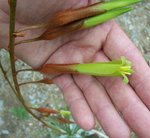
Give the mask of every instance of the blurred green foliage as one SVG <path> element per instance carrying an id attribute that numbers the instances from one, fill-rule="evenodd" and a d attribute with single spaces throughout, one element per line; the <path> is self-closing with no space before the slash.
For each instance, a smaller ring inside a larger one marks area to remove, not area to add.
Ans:
<path id="1" fill-rule="evenodd" d="M 13 108 L 12 108 L 9 110 L 12 115 L 16 117 L 17 117 L 22 120 L 26 120 L 29 119 L 29 115 L 28 112 L 23 108 L 25 107 L 15 107 Z"/>

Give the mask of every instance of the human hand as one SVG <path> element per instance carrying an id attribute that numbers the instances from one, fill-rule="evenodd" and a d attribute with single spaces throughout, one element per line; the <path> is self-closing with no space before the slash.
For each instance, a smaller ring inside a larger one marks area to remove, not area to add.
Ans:
<path id="1" fill-rule="evenodd" d="M 129 77 L 130 81 L 128 85 L 123 84 L 121 78 L 111 77 L 96 77 L 81 75 L 61 75 L 54 80 L 62 90 L 65 98 L 69 106 L 75 121 L 83 128 L 88 130 L 93 128 L 95 123 L 94 116 L 96 117 L 107 134 L 108 136 L 116 138 L 118 137 L 125 138 L 130 137 L 130 128 L 137 133 L 139 137 L 148 138 L 150 137 L 150 132 L 146 129 L 150 127 L 150 111 L 149 113 L 150 105 L 150 95 L 149 91 L 150 87 L 149 85 L 150 81 L 150 69 L 137 49 L 115 22 L 111 21 L 91 29 L 74 33 L 57 39 L 52 41 L 43 41 L 20 45 L 16 47 L 16 55 L 32 66 L 37 67 L 46 62 L 49 63 L 72 63 L 83 62 L 102 61 L 119 58 L 120 56 L 124 56 L 133 62 L 133 66 L 135 73 Z M 46 16 L 51 9 L 51 14 L 53 14 L 61 8 L 71 8 L 75 6 L 85 6 L 88 2 L 79 0 L 73 1 L 65 0 L 61 1 L 62 6 L 54 6 L 57 2 L 56 0 L 48 4 L 48 0 L 42 1 L 36 1 L 35 4 L 28 0 L 24 1 L 20 0 L 18 3 L 17 28 L 19 28 L 28 25 L 34 24 L 41 21 L 46 21 Z M 1 43 L 3 47 L 7 46 L 8 39 L 6 34 L 9 33 L 6 31 L 8 19 L 6 13 L 0 13 L 3 20 L 1 20 L 2 27 L 0 31 Z M 1 0 L 0 8 L 6 12 L 7 12 L 6 0 Z M 41 32 L 44 30 L 36 31 L 29 31 L 26 37 L 32 37 L 36 34 Z M 37 10 L 38 5 L 45 7 L 37 16 L 38 8 Z M 29 5 L 32 5 L 33 11 L 26 10 Z M 53 7 L 57 7 L 59 9 L 54 9 Z"/>

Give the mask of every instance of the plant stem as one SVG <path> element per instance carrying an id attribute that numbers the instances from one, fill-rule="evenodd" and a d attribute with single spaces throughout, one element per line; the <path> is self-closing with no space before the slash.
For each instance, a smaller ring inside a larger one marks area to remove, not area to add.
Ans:
<path id="1" fill-rule="evenodd" d="M 15 30 L 15 13 L 17 0 L 13 0 L 11 1 L 10 12 L 10 17 L 9 32 L 9 46 L 8 46 L 10 57 L 11 70 L 14 83 L 14 85 L 19 97 L 20 97 L 20 93 L 19 95 L 20 91 L 18 84 L 17 86 L 18 82 L 16 76 L 15 60 L 14 51 L 14 46 L 15 38 L 13 34 Z"/>
<path id="2" fill-rule="evenodd" d="M 14 35 L 15 29 L 15 22 L 16 8 L 17 0 L 11 0 L 10 11 L 10 17 L 9 32 L 9 46 L 8 46 L 10 57 L 11 70 L 14 83 L 14 86 L 17 93 L 17 96 L 20 101 L 25 108 L 31 115 L 42 123 L 46 126 L 50 128 L 58 131 L 64 133 L 64 131 L 55 127 L 56 126 L 49 125 L 39 118 L 29 109 L 24 100 L 22 95 L 21 94 L 21 93 L 18 82 L 16 74 L 18 73 L 16 73 L 15 58 L 14 54 L 15 44 L 15 39 Z"/>
<path id="3" fill-rule="evenodd" d="M 14 34 L 15 30 L 15 20 L 16 6 L 17 0 L 13 0 L 11 1 L 10 10 L 10 17 L 9 32 L 9 46 L 8 46 L 10 57 L 10 61 L 11 67 L 12 77 L 14 82 L 14 86 L 16 90 L 18 96 L 17 96 L 22 103 L 22 104 L 26 104 L 22 102 L 25 100 L 22 101 L 22 97 L 18 83 L 16 75 L 15 59 L 14 52 L 14 48 L 15 38 L 13 34 Z"/>
<path id="4" fill-rule="evenodd" d="M 19 45 L 20 44 L 33 42 L 38 41 L 40 41 L 39 37 L 37 37 L 35 38 L 23 40 L 20 41 L 15 43 L 14 45 Z"/>
<path id="5" fill-rule="evenodd" d="M 4 77 L 7 81 L 9 85 L 13 91 L 16 96 L 18 96 L 16 91 L 8 78 L 4 69 L 0 61 L 0 67 L 2 71 Z"/>
<path id="6" fill-rule="evenodd" d="M 21 86 L 29 84 L 41 84 L 39 83 L 44 84 L 45 84 L 47 83 L 41 82 L 44 80 L 41 80 L 37 81 L 32 81 L 21 83 L 18 85 Z M 49 83 L 46 84 L 50 84 L 50 83 Z M 54 83 L 51 83 L 51 85 L 52 84 Z"/>
<path id="7" fill-rule="evenodd" d="M 48 26 L 48 24 L 46 23 L 42 23 L 44 24 L 40 24 L 26 27 L 21 29 L 16 32 L 17 33 L 18 33 L 30 30 L 35 29 L 44 28 Z"/>
<path id="8" fill-rule="evenodd" d="M 31 71 L 38 72 L 36 70 L 32 69 L 23 69 L 16 71 L 17 74 L 22 72 Z"/>

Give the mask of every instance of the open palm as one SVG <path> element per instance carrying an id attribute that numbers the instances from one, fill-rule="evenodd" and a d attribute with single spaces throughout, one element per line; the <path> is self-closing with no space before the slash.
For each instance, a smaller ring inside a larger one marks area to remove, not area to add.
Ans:
<path id="1" fill-rule="evenodd" d="M 16 47 L 16 55 L 29 64 L 34 67 L 38 67 L 44 63 L 77 63 L 97 61 L 106 61 L 124 56 L 133 62 L 133 66 L 135 73 L 129 78 L 131 83 L 127 85 L 123 84 L 121 78 L 107 77 L 96 77 L 81 75 L 61 75 L 54 80 L 62 90 L 65 98 L 69 106 L 75 121 L 83 128 L 87 130 L 92 129 L 95 123 L 94 116 L 96 117 L 105 131 L 110 137 L 117 138 L 117 137 L 126 138 L 130 137 L 130 128 L 134 131 L 141 137 L 146 138 L 150 138 L 150 132 L 146 129 L 150 127 L 150 92 L 149 94 L 150 86 L 150 69 L 137 49 L 115 22 L 111 21 L 94 28 L 70 34 L 51 41 L 43 41 L 20 45 Z M 52 0 L 54 1 L 46 0 L 43 1 L 39 0 L 25 0 L 27 1 L 19 0 L 18 2 L 17 9 L 16 28 L 19 28 L 40 23 L 45 22 L 56 12 L 64 9 L 81 7 L 93 2 L 95 1 L 81 0 L 72 1 L 74 0 Z M 0 39 L 0 47 L 7 47 L 8 43 L 8 14 L 9 8 L 7 2 L 4 0 L 0 0 Z M 29 31 L 24 39 L 33 37 L 43 32 L 43 29 L 39 30 Z"/>

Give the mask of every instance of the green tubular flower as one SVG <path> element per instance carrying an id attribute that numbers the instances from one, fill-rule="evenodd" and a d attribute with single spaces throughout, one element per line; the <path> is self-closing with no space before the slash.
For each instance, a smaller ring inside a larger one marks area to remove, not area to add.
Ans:
<path id="1" fill-rule="evenodd" d="M 45 74 L 55 74 L 60 73 L 67 74 L 65 73 L 74 74 L 83 74 L 97 76 L 116 76 L 125 78 L 122 80 L 126 83 L 130 82 L 129 81 L 127 77 L 127 75 L 131 75 L 133 72 L 132 68 L 130 67 L 132 66 L 130 61 L 129 61 L 124 57 L 121 58 L 121 59 L 108 62 L 98 62 L 94 63 L 76 64 L 46 64 L 41 68 L 37 70 Z"/>
<path id="2" fill-rule="evenodd" d="M 103 23 L 116 17 L 132 10 L 132 8 L 130 7 L 126 7 L 124 8 L 111 10 L 105 13 L 92 17 L 88 18 L 83 21 L 83 24 L 81 28 L 82 29 L 90 28 Z"/>
<path id="3" fill-rule="evenodd" d="M 128 79 L 126 75 L 130 75 L 134 72 L 133 71 L 131 67 L 131 62 L 126 59 L 126 58 L 123 57 L 119 60 L 117 60 L 109 62 L 100 62 L 94 63 L 80 64 L 74 65 L 70 68 L 76 72 L 79 72 L 81 74 L 85 74 L 97 76 L 119 76 L 124 78 L 123 81 L 123 82 L 128 83 L 129 80 Z"/>
<path id="4" fill-rule="evenodd" d="M 103 2 L 99 2 L 95 4 L 90 5 L 86 7 L 82 7 L 78 9 L 69 10 L 61 11 L 63 12 L 58 12 L 50 21 L 51 24 L 53 24 L 53 26 L 61 26 L 65 25 L 69 23 L 73 23 L 73 22 L 85 19 L 89 17 L 95 16 L 101 14 L 102 14 L 110 10 L 116 9 L 119 8 L 123 8 L 130 5 L 140 2 L 142 0 L 114 0 L 116 1 Z"/>
<path id="5" fill-rule="evenodd" d="M 53 16 L 48 23 L 40 25 L 28 27 L 21 30 L 27 30 L 35 28 L 47 27 L 47 28 L 44 33 L 37 37 L 32 39 L 23 40 L 16 43 L 14 44 L 17 45 L 23 43 L 27 43 L 36 41 L 45 40 L 52 40 L 69 33 L 84 29 L 86 29 L 99 25 L 116 17 L 132 10 L 132 7 L 126 7 L 136 3 L 141 2 L 141 0 L 112 0 L 114 1 L 105 2 L 101 2 L 91 5 L 77 9 L 69 10 L 62 11 Z"/>
<path id="6" fill-rule="evenodd" d="M 70 117 L 71 114 L 70 111 L 66 110 L 60 110 L 59 112 L 61 116 L 66 117 Z"/>
<path id="7" fill-rule="evenodd" d="M 95 6 L 94 5 L 92 9 L 95 10 L 106 10 L 106 11 L 118 8 L 120 8 L 131 5 L 142 1 L 140 0 L 113 0 L 115 1 L 104 2 L 106 3 L 101 3 Z"/>
<path id="8" fill-rule="evenodd" d="M 83 24 L 81 28 L 85 29 L 88 28 L 98 25 L 112 19 L 116 17 L 132 10 L 132 8 L 130 7 L 125 7 L 131 5 L 135 3 L 141 2 L 141 0 L 116 0 L 114 1 L 107 2 L 99 4 L 98 4 L 90 8 L 92 9 L 89 10 L 94 11 L 107 11 L 102 14 L 101 14 L 91 17 L 88 18 L 83 21 Z"/>

